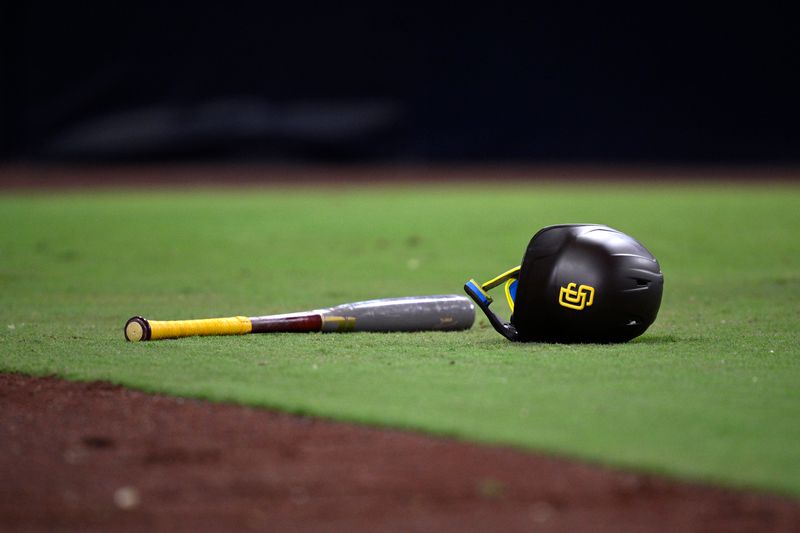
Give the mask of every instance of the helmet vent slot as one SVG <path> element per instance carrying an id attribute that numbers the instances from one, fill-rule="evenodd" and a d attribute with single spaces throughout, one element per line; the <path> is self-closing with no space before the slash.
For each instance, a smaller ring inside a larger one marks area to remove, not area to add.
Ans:
<path id="1" fill-rule="evenodd" d="M 649 286 L 650 282 L 650 280 L 639 278 L 635 278 L 638 287 L 644 287 Z"/>

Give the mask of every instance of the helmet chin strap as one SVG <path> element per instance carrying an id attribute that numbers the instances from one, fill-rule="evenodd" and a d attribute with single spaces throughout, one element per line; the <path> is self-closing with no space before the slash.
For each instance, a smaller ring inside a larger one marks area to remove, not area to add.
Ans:
<path id="1" fill-rule="evenodd" d="M 519 334 L 515 326 L 508 322 L 503 321 L 489 308 L 493 300 L 486 292 L 506 281 L 518 278 L 520 269 L 519 266 L 509 270 L 498 276 L 482 284 L 478 284 L 474 279 L 470 279 L 464 286 L 465 291 L 475 302 L 482 310 L 496 331 L 511 341 L 519 341 Z"/>

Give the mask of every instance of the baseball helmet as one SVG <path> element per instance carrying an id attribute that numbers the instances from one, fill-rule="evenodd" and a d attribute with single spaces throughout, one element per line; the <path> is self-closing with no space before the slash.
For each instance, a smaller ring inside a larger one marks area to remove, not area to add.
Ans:
<path id="1" fill-rule="evenodd" d="M 625 342 L 642 334 L 656 319 L 663 293 L 663 278 L 658 261 L 641 243 L 624 233 L 604 225 L 588 224 L 568 224 L 544 227 L 533 236 L 520 265 L 480 285 L 473 279 L 465 284 L 465 291 L 483 311 L 495 329 L 509 340 L 527 342 L 586 343 L 608 343 Z M 505 322 L 490 309 L 492 298 L 486 292 L 504 283 L 506 298 L 512 313 L 510 322 Z"/>

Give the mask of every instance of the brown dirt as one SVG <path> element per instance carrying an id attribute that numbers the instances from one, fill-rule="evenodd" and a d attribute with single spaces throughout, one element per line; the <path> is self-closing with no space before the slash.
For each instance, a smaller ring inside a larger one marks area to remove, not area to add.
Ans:
<path id="1" fill-rule="evenodd" d="M 235 531 L 239 530 L 316 531 L 622 531 L 797 531 L 800 527 L 800 502 L 774 496 L 702 486 L 598 467 L 501 447 L 488 447 L 406 432 L 369 428 L 236 406 L 147 394 L 104 383 L 77 383 L 54 379 L 0 374 L 0 530 L 135 531 Z"/>

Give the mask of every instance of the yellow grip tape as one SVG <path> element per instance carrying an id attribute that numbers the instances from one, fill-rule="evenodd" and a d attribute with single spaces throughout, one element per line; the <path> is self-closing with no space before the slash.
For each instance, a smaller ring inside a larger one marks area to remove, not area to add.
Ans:
<path id="1" fill-rule="evenodd" d="M 238 316 L 233 317 L 191 320 L 169 321 L 158 321 L 148 320 L 151 331 L 150 340 L 194 336 L 221 335 L 230 335 L 251 333 L 252 325 L 248 317 Z"/>

